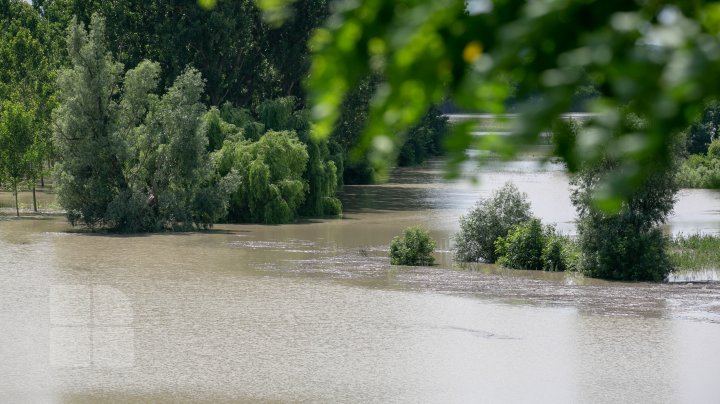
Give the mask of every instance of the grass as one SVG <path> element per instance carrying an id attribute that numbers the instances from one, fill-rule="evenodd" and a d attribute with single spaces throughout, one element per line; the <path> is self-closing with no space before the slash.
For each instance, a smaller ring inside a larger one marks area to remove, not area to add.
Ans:
<path id="1" fill-rule="evenodd" d="M 670 246 L 670 256 L 677 271 L 686 271 L 712 269 L 720 269 L 720 237 L 712 235 L 701 235 L 697 234 L 688 236 L 679 236 L 671 239 Z"/>

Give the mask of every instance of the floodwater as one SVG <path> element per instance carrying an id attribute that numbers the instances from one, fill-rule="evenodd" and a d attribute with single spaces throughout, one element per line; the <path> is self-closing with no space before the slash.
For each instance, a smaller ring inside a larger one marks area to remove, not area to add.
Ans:
<path id="1" fill-rule="evenodd" d="M 711 403 L 720 401 L 720 286 L 714 283 L 630 284 L 586 279 L 578 275 L 505 270 L 489 265 L 457 265 L 450 260 L 450 236 L 457 228 L 457 216 L 509 179 L 530 195 L 535 213 L 567 232 L 574 232 L 565 176 L 557 167 L 534 168 L 523 162 L 487 169 L 479 185 L 441 183 L 439 165 L 397 171 L 389 184 L 378 186 L 349 186 L 344 189 L 345 218 L 278 226 L 222 225 L 209 232 L 131 236 L 84 234 L 72 230 L 60 216 L 42 216 L 17 220 L 5 215 L 0 228 L 0 402 L 392 402 Z M 437 267 L 393 267 L 386 256 L 389 241 L 406 226 L 420 223 L 429 228 L 438 242 Z M 674 232 L 719 232 L 717 193 L 684 191 L 667 230 Z"/>

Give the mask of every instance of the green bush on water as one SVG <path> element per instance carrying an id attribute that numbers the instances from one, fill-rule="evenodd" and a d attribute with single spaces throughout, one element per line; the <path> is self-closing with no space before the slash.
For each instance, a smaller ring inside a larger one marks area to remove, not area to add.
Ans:
<path id="1" fill-rule="evenodd" d="M 543 252 L 546 237 L 539 219 L 534 218 L 512 228 L 508 233 L 506 237 L 500 237 L 495 240 L 495 247 L 498 258 L 497 263 L 507 267 L 519 269 L 539 270 L 543 268 Z"/>
<path id="2" fill-rule="evenodd" d="M 530 206 L 526 194 L 522 193 L 511 183 L 506 183 L 502 188 L 494 192 L 490 198 L 480 200 L 472 210 L 460 218 L 460 231 L 455 237 L 455 260 L 466 262 L 476 262 L 482 260 L 486 262 L 493 263 L 497 260 L 498 256 L 496 252 L 495 243 L 498 238 L 506 236 L 513 227 L 531 219 Z"/>
<path id="3" fill-rule="evenodd" d="M 434 264 L 434 258 L 432 254 L 436 245 L 435 241 L 431 238 L 429 232 L 420 226 L 414 226 L 405 229 L 402 236 L 397 236 L 391 241 L 390 250 L 391 265 L 429 266 Z"/>
<path id="4" fill-rule="evenodd" d="M 497 263 L 509 268 L 518 269 L 555 271 L 565 271 L 576 267 L 577 254 L 569 237 L 559 235 L 553 226 L 543 226 L 539 218 L 534 218 L 513 227 L 508 233 L 506 237 L 500 237 L 495 241 L 496 253 L 498 257 Z"/>

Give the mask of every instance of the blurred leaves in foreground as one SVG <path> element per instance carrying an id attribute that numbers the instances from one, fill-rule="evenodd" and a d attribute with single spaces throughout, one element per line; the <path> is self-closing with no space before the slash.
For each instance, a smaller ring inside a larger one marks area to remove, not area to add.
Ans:
<path id="1" fill-rule="evenodd" d="M 457 127 L 448 141 L 452 174 L 457 174 L 459 163 L 467 159 L 466 149 L 488 149 L 510 159 L 521 149 L 517 145 L 535 142 L 569 108 L 576 90 L 591 81 L 600 95 L 585 102 L 584 109 L 593 113 L 575 138 L 560 137 L 554 152 L 567 163 L 571 171 L 609 157 L 619 163 L 604 176 L 597 199 L 610 201 L 627 198 L 655 172 L 665 170 L 672 162 L 673 138 L 690 125 L 720 90 L 720 40 L 717 30 L 720 13 L 717 3 L 693 2 L 607 0 L 600 2 L 573 0 L 544 1 L 486 0 L 337 1 L 325 27 L 317 30 L 310 43 L 314 58 L 307 83 L 314 121 L 313 133 L 318 139 L 330 136 L 344 98 L 366 76 L 373 74 L 383 77 L 372 98 L 368 124 L 358 147 L 371 153 L 373 163 L 383 169 L 395 157 L 395 138 L 420 120 L 429 106 L 448 98 L 462 109 L 494 113 L 505 112 L 505 101 L 511 94 L 515 99 L 530 100 L 519 105 L 520 119 L 511 137 L 472 137 L 470 125 Z M 267 10 L 277 10 L 283 2 L 258 2 Z M 641 119 L 646 123 L 639 130 L 632 120 Z M 611 207 L 618 203 L 599 203 Z"/>

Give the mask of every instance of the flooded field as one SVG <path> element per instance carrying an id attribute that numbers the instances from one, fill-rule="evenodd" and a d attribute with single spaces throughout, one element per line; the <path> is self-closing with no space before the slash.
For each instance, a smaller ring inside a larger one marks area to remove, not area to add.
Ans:
<path id="1" fill-rule="evenodd" d="M 478 200 L 509 179 L 530 196 L 534 213 L 568 233 L 574 232 L 574 210 L 569 202 L 566 176 L 558 165 L 539 169 L 528 161 L 487 168 L 479 185 L 442 183 L 440 165 L 397 171 L 389 183 L 379 186 L 347 186 L 343 192 L 345 218 L 278 226 L 222 225 L 209 232 L 123 236 L 78 233 L 59 216 L 38 216 L 17 220 L 8 215 L 0 217 L 0 402 L 369 402 L 550 402 L 555 403 L 716 402 L 720 396 L 720 286 L 714 283 L 630 284 L 587 279 L 577 275 L 504 270 L 488 265 L 458 265 L 451 260 L 451 236 L 457 229 L 457 218 Z M 720 232 L 720 194 L 707 191 L 683 191 L 667 230 L 674 233 Z M 438 242 L 437 267 L 391 267 L 386 256 L 389 240 L 408 225 L 425 224 Z M 7 209 L 9 197 L 3 193 L 0 203 Z"/>

